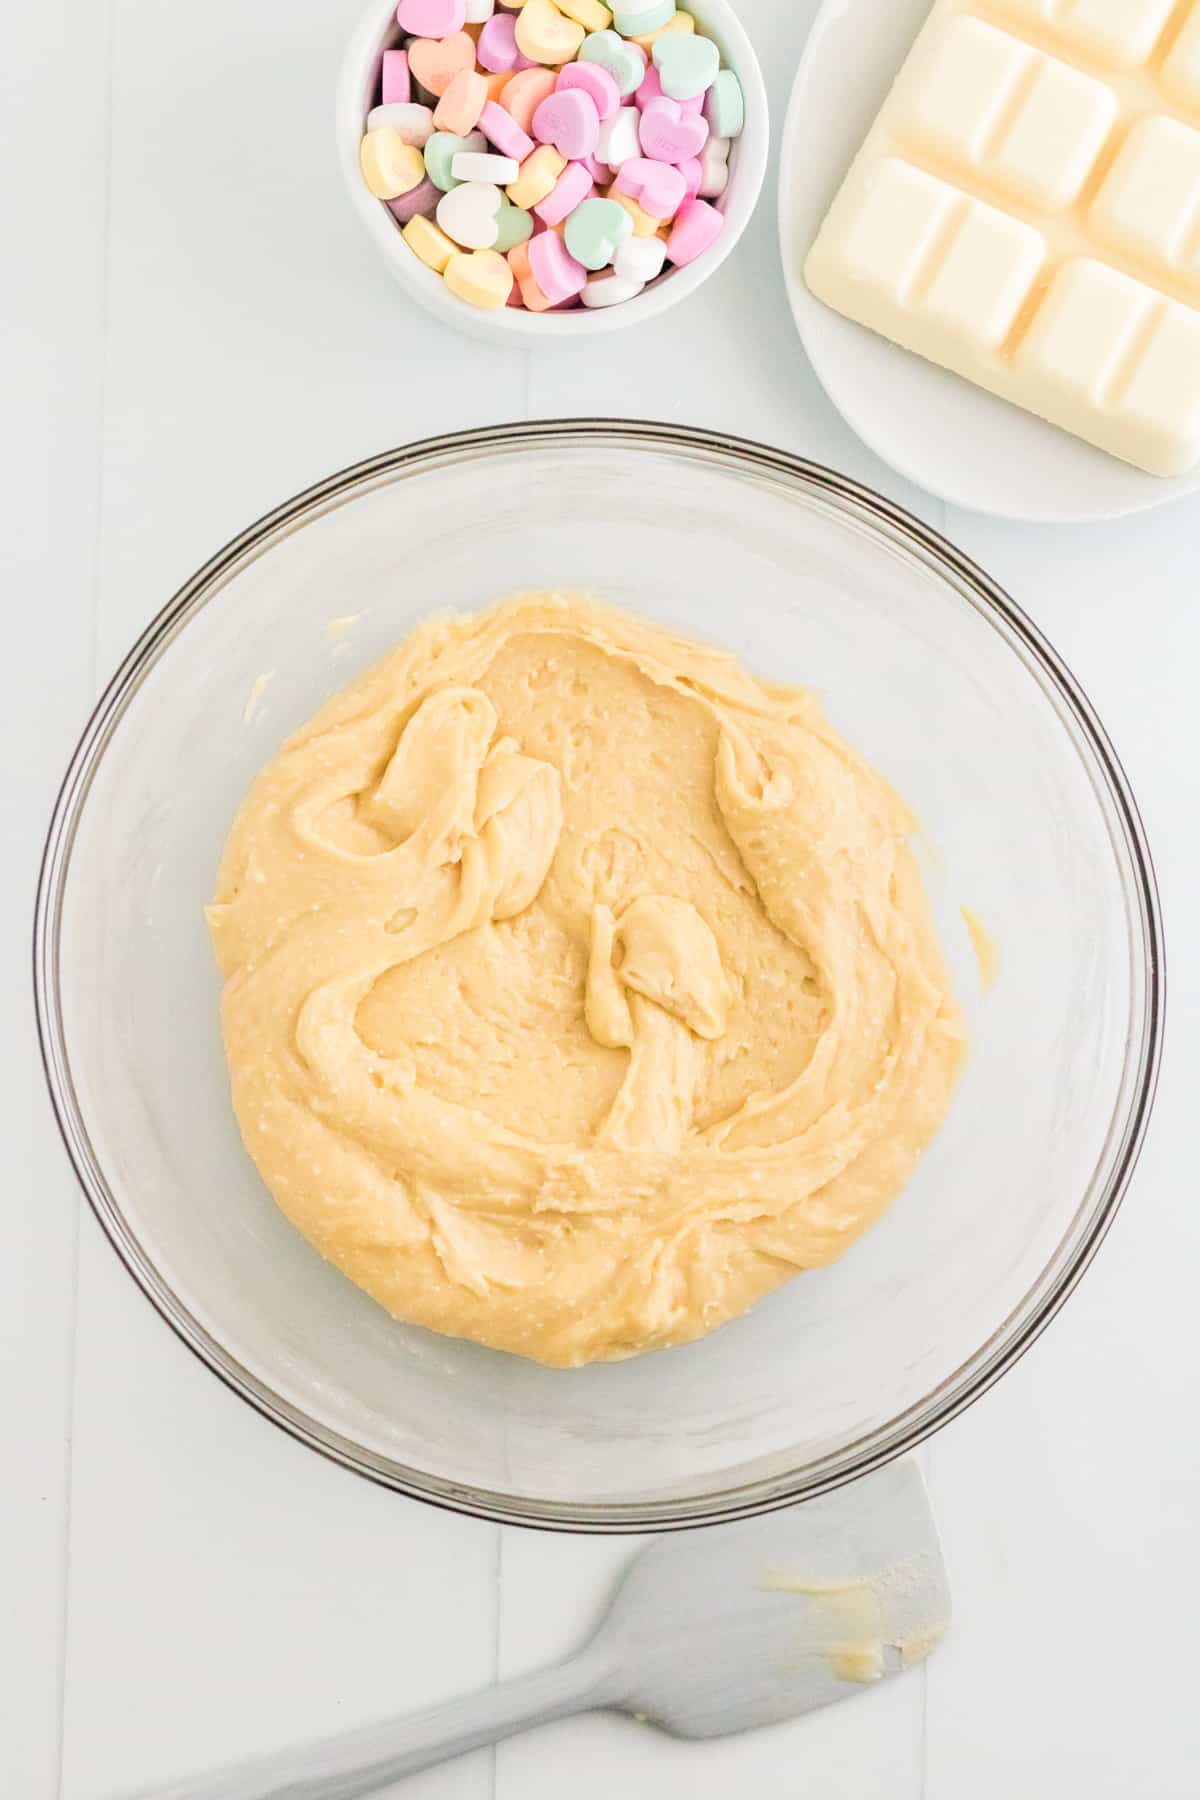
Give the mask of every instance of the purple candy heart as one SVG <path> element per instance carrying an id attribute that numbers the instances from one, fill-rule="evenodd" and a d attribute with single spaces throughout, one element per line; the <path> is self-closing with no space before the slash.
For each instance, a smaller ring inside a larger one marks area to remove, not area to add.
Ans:
<path id="1" fill-rule="evenodd" d="M 419 213 L 432 213 L 443 195 L 430 179 L 426 178 L 407 193 L 386 203 L 389 210 L 402 226 Z"/>
<path id="2" fill-rule="evenodd" d="M 487 20 L 482 29 L 476 47 L 477 60 L 483 69 L 495 73 L 511 71 L 516 67 L 519 54 L 516 43 L 514 16 L 506 13 L 497 13 Z"/>
<path id="3" fill-rule="evenodd" d="M 533 114 L 532 133 L 539 142 L 551 145 L 570 161 L 582 160 L 594 152 L 598 143 L 600 121 L 595 104 L 588 94 L 580 88 L 567 88 L 555 91 L 541 102 Z"/>
<path id="4" fill-rule="evenodd" d="M 639 123 L 639 142 L 646 158 L 666 163 L 679 164 L 699 154 L 709 135 L 709 126 L 701 115 L 685 112 L 679 103 L 666 97 L 652 100 L 642 111 Z"/>

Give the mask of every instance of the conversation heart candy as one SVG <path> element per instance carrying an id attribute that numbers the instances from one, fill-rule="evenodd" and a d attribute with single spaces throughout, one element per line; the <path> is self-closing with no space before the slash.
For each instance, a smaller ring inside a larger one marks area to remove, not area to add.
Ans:
<path id="1" fill-rule="evenodd" d="M 629 0 L 628 5 L 622 0 L 614 0 L 613 11 L 613 23 L 618 33 L 627 38 L 638 37 L 657 31 L 667 24 L 676 11 L 675 0 Z"/>
<path id="2" fill-rule="evenodd" d="M 465 249 L 487 249 L 495 246 L 499 231 L 498 220 L 502 199 L 501 191 L 492 184 L 467 180 L 441 196 L 436 212 L 437 224 L 444 233 Z"/>
<path id="3" fill-rule="evenodd" d="M 589 308 L 600 308 L 620 304 L 636 297 L 642 290 L 642 283 L 620 278 L 612 268 L 590 276 L 580 297 L 583 305 Z"/>
<path id="4" fill-rule="evenodd" d="M 558 10 L 585 30 L 593 33 L 603 31 L 611 25 L 612 15 L 609 7 L 600 0 L 555 0 Z"/>
<path id="5" fill-rule="evenodd" d="M 551 192 L 566 166 L 566 159 L 550 145 L 541 145 L 521 164 L 517 179 L 508 185 L 507 194 L 513 204 L 528 209 L 535 207 Z"/>
<path id="6" fill-rule="evenodd" d="M 487 147 L 483 134 L 478 131 L 463 136 L 435 131 L 427 141 L 424 151 L 425 167 L 429 178 L 440 191 L 450 191 L 456 184 L 452 171 L 453 158 L 461 152 L 485 152 Z"/>
<path id="7" fill-rule="evenodd" d="M 585 36 L 584 28 L 564 15 L 551 0 L 526 0 L 517 18 L 516 39 L 519 49 L 535 63 L 556 65 L 563 64 L 575 56 Z"/>
<path id="8" fill-rule="evenodd" d="M 699 191 L 703 175 L 701 158 L 688 158 L 676 166 L 685 179 L 685 199 L 694 198 Z"/>
<path id="9" fill-rule="evenodd" d="M 651 101 L 665 97 L 659 73 L 655 65 L 649 64 L 647 68 L 642 82 L 636 92 L 635 99 L 638 109 L 644 109 Z M 704 95 L 697 95 L 679 102 L 684 112 L 702 112 Z"/>
<path id="10" fill-rule="evenodd" d="M 653 46 L 652 56 L 665 96 L 679 101 L 703 96 L 711 86 L 720 68 L 720 55 L 717 45 L 705 36 L 678 33 L 660 36 Z"/>
<path id="11" fill-rule="evenodd" d="M 387 200 L 396 198 L 416 188 L 423 179 L 425 171 L 421 152 L 413 146 L 404 143 L 396 131 L 386 128 L 367 132 L 360 143 L 360 167 L 368 189 L 377 198 Z"/>
<path id="12" fill-rule="evenodd" d="M 442 274 L 451 257 L 458 252 L 458 245 L 427 217 L 419 215 L 413 217 L 404 228 L 402 235 L 409 246 L 422 262 L 438 274 Z"/>
<path id="13" fill-rule="evenodd" d="M 466 26 L 475 25 L 481 25 L 491 18 L 495 10 L 495 0 L 465 0 L 465 22 Z"/>
<path id="14" fill-rule="evenodd" d="M 435 129 L 464 136 L 475 128 L 487 99 L 487 88 L 485 78 L 475 70 L 461 70 L 453 76 L 432 114 Z"/>
<path id="15" fill-rule="evenodd" d="M 481 182 L 502 186 L 515 179 L 519 172 L 519 164 L 515 159 L 486 152 L 465 151 L 456 153 L 451 162 L 451 172 L 455 180 L 460 183 Z"/>
<path id="16" fill-rule="evenodd" d="M 592 178 L 586 164 L 580 161 L 573 161 L 568 163 L 558 178 L 553 189 L 532 208 L 542 224 L 551 227 L 559 224 L 593 192 Z"/>
<path id="17" fill-rule="evenodd" d="M 660 219 L 672 218 L 686 198 L 686 179 L 679 169 L 669 163 L 641 157 L 629 159 L 622 164 L 616 179 L 616 188 L 619 192 L 630 195 L 644 210 Z"/>
<path id="18" fill-rule="evenodd" d="M 493 72 L 514 71 L 518 54 L 515 17 L 506 13 L 498 13 L 483 24 L 476 48 L 476 56 L 482 69 Z"/>
<path id="19" fill-rule="evenodd" d="M 665 243 L 660 236 L 639 237 L 635 234 L 629 236 L 617 248 L 612 260 L 614 272 L 622 279 L 642 286 L 656 278 L 663 269 L 666 253 Z"/>
<path id="20" fill-rule="evenodd" d="M 685 113 L 679 102 L 668 98 L 651 101 L 641 112 L 638 131 L 640 145 L 645 157 L 669 163 L 678 163 L 699 154 L 709 134 L 708 124 L 699 113 Z"/>
<path id="21" fill-rule="evenodd" d="M 538 286 L 552 304 L 572 298 L 584 289 L 588 272 L 570 253 L 556 232 L 548 230 L 531 238 L 528 247 L 529 262 L 532 275 Z"/>
<path id="22" fill-rule="evenodd" d="M 381 75 L 381 100 L 384 105 L 408 103 L 411 98 L 411 79 L 407 54 L 404 50 L 388 50 L 383 53 Z"/>
<path id="23" fill-rule="evenodd" d="M 466 0 L 399 0 L 396 10 L 397 23 L 403 31 L 417 38 L 443 39 L 461 31 L 466 19 Z"/>
<path id="24" fill-rule="evenodd" d="M 539 105 L 533 116 L 533 137 L 543 144 L 550 144 L 569 160 L 577 160 L 597 150 L 600 123 L 595 106 L 585 91 L 577 88 L 556 91 Z"/>
<path id="25" fill-rule="evenodd" d="M 597 197 L 584 200 L 566 218 L 564 228 L 564 242 L 571 255 L 588 270 L 596 271 L 610 264 L 618 247 L 633 235 L 633 221 L 623 208 L 607 198 Z"/>
<path id="26" fill-rule="evenodd" d="M 388 127 L 396 131 L 405 143 L 423 149 L 434 128 L 433 115 L 428 107 L 414 102 L 384 104 L 372 109 L 367 118 L 367 131 Z"/>
<path id="27" fill-rule="evenodd" d="M 581 159 L 582 165 L 586 167 L 594 183 L 607 187 L 612 180 L 614 173 L 610 166 L 601 162 L 594 153 L 588 157 Z"/>
<path id="28" fill-rule="evenodd" d="M 512 158 L 519 164 L 535 149 L 534 142 L 504 107 L 495 101 L 488 101 L 483 108 L 478 123 L 485 136 L 501 155 Z"/>
<path id="29" fill-rule="evenodd" d="M 628 213 L 633 223 L 634 235 L 640 238 L 653 238 L 663 223 L 658 218 L 645 212 L 643 208 L 628 195 L 620 192 L 614 183 L 607 197 L 620 206 Z"/>
<path id="30" fill-rule="evenodd" d="M 497 216 L 497 236 L 494 248 L 505 254 L 518 245 L 523 244 L 531 237 L 534 227 L 533 215 L 525 209 L 514 206 L 506 197 L 502 197 L 501 207 Z"/>
<path id="31" fill-rule="evenodd" d="M 724 224 L 724 216 L 706 201 L 699 198 L 685 203 L 677 215 L 666 242 L 667 258 L 678 266 L 686 265 L 712 246 L 720 235 Z"/>
<path id="32" fill-rule="evenodd" d="M 699 157 L 700 177 L 696 192 L 706 198 L 715 198 L 723 193 L 728 181 L 728 165 L 729 141 L 724 138 L 710 136 L 702 150 Z"/>
<path id="33" fill-rule="evenodd" d="M 463 31 L 443 39 L 414 38 L 406 48 L 411 76 L 431 94 L 439 98 L 459 71 L 475 69 L 475 45 L 470 36 Z"/>
<path id="34" fill-rule="evenodd" d="M 743 130 L 745 115 L 744 95 L 739 78 L 731 68 L 718 71 L 704 99 L 703 111 L 713 137 L 728 139 L 736 138 Z"/>
<path id="35" fill-rule="evenodd" d="M 556 89 L 556 73 L 551 70 L 536 68 L 514 74 L 507 80 L 497 102 L 510 114 L 526 134 L 531 134 L 533 115 L 538 105 Z"/>
<path id="36" fill-rule="evenodd" d="M 468 252 L 462 251 L 451 257 L 445 268 L 444 279 L 448 288 L 459 297 L 471 304 L 486 309 L 497 309 L 506 305 L 513 283 L 513 273 L 505 258 L 493 249 L 484 248 Z"/>
<path id="37" fill-rule="evenodd" d="M 594 154 L 603 163 L 612 168 L 619 168 L 628 158 L 639 155 L 639 115 L 636 107 L 623 106 L 607 121 L 600 127 Z"/>
<path id="38" fill-rule="evenodd" d="M 402 226 L 419 214 L 431 214 L 435 208 L 441 192 L 426 176 L 418 185 L 407 193 L 387 202 L 388 210 Z"/>
<path id="39" fill-rule="evenodd" d="M 607 29 L 589 34 L 579 51 L 579 60 L 604 68 L 616 82 L 620 97 L 625 98 L 635 92 L 644 77 L 647 65 L 645 53 L 637 46 L 624 39 L 615 31 Z"/>
<path id="40" fill-rule="evenodd" d="M 508 255 L 508 261 L 521 293 L 523 303 L 526 309 L 535 312 L 543 312 L 550 309 L 551 302 L 536 283 L 529 263 L 529 248 L 527 242 L 515 245 Z"/>
<path id="41" fill-rule="evenodd" d="M 660 38 L 677 33 L 692 33 L 695 29 L 695 20 L 691 14 L 681 9 L 677 9 L 665 24 L 646 34 L 635 34 L 631 39 L 649 55 Z"/>
<path id="42" fill-rule="evenodd" d="M 600 123 L 604 123 L 617 111 L 620 98 L 616 82 L 610 73 L 598 65 L 585 62 L 576 62 L 563 68 L 557 76 L 556 90 L 577 88 L 587 94 L 593 103 Z"/>

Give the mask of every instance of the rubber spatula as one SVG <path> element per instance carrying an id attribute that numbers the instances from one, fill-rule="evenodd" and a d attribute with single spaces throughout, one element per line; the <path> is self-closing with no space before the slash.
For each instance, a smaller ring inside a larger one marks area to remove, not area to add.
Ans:
<path id="1" fill-rule="evenodd" d="M 928 1500 L 916 1464 L 907 1461 L 859 1481 L 847 1490 L 753 1520 L 657 1538 L 634 1559 L 595 1638 L 566 1663 L 400 1721 L 374 1726 L 166 1787 L 156 1786 L 144 1800 L 354 1800 L 431 1765 L 549 1721 L 594 1708 L 616 1708 L 653 1722 L 684 1738 L 708 1738 L 767 1725 L 863 1692 L 867 1683 L 889 1678 L 926 1654 L 943 1635 L 949 1616 L 948 1584 Z"/>

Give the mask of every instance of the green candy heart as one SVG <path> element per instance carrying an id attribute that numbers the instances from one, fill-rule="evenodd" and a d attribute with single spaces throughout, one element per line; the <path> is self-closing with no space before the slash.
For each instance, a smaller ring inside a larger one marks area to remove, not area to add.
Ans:
<path id="1" fill-rule="evenodd" d="M 610 264 L 617 249 L 633 232 L 633 218 L 617 201 L 596 197 L 585 200 L 568 215 L 564 228 L 564 240 L 569 253 L 588 270 L 597 271 Z"/>
<path id="2" fill-rule="evenodd" d="M 423 152 L 427 176 L 440 191 L 448 192 L 460 184 L 451 174 L 451 164 L 454 156 L 460 152 L 484 150 L 487 146 L 481 134 L 476 133 L 468 137 L 444 132 L 434 131 L 428 139 Z"/>
<path id="3" fill-rule="evenodd" d="M 712 85 L 720 69 L 720 53 L 715 43 L 704 36 L 677 32 L 658 38 L 653 45 L 653 58 L 664 94 L 675 101 L 684 101 L 701 95 Z"/>
<path id="4" fill-rule="evenodd" d="M 497 215 L 498 235 L 493 248 L 502 254 L 527 241 L 532 236 L 534 220 L 530 212 L 513 204 L 506 198 L 502 198 L 500 209 Z"/>
<path id="5" fill-rule="evenodd" d="M 677 10 L 675 0 L 614 0 L 613 11 L 616 30 L 624 37 L 635 37 L 644 36 L 659 30 L 666 26 Z"/>
<path id="6" fill-rule="evenodd" d="M 611 29 L 588 34 L 578 53 L 578 60 L 591 62 L 605 69 L 615 80 L 622 98 L 628 97 L 640 86 L 645 74 L 645 60 L 639 46 L 628 42 Z"/>
<path id="7" fill-rule="evenodd" d="M 744 127 L 745 109 L 744 96 L 739 79 L 732 69 L 724 69 L 719 71 L 705 97 L 703 114 L 710 127 L 710 133 L 715 138 L 731 139 L 739 135 Z"/>

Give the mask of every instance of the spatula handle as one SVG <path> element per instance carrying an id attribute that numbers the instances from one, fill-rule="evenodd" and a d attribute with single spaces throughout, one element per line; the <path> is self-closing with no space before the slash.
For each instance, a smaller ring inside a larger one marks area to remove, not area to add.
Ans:
<path id="1" fill-rule="evenodd" d="M 613 1667 L 607 1656 L 590 1647 L 569 1662 L 388 1724 L 364 1728 L 305 1747 L 286 1750 L 143 1795 L 140 1800 L 359 1800 L 392 1782 L 521 1731 L 607 1702 Z"/>

